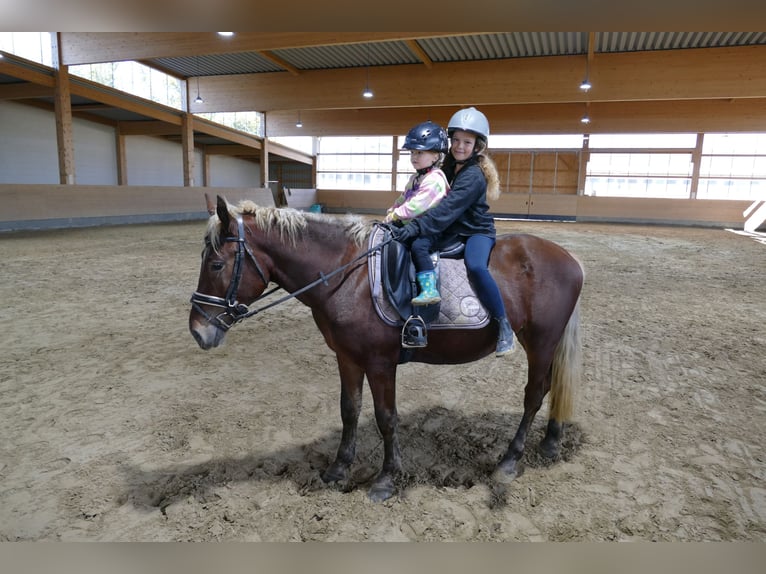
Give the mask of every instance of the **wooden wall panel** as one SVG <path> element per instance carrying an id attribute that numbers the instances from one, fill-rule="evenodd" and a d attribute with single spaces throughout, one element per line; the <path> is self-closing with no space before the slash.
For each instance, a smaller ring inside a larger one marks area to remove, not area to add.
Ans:
<path id="1" fill-rule="evenodd" d="M 60 221 L 64 227 L 67 221 L 85 221 L 90 218 L 100 221 L 130 221 L 141 220 L 141 216 L 155 216 L 155 220 L 174 219 L 183 216 L 198 215 L 206 210 L 205 193 L 214 196 L 220 194 L 233 204 L 245 199 L 251 199 L 261 205 L 273 205 L 272 191 L 255 188 L 217 188 L 195 187 L 134 186 L 68 185 L 31 185 L 1 184 L 0 189 L 0 203 L 3 207 L 0 217 L 0 229 L 31 228 L 37 220 L 44 228 L 46 221 Z"/>
<path id="2" fill-rule="evenodd" d="M 492 152 L 492 157 L 497 167 L 500 180 L 501 193 L 538 193 L 577 194 L 579 167 L 579 157 L 577 152 L 521 151 L 502 151 Z"/>

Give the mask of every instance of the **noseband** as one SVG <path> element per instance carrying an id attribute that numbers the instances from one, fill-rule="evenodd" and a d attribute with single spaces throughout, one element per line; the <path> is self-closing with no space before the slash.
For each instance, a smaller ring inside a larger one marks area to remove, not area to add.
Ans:
<path id="1" fill-rule="evenodd" d="M 235 324 L 254 314 L 259 311 L 250 311 L 247 305 L 238 302 L 236 298 L 243 272 L 243 261 L 246 254 L 253 263 L 265 287 L 269 282 L 251 249 L 245 242 L 245 235 L 244 224 L 240 215 L 236 216 L 238 237 L 229 236 L 224 239 L 225 244 L 231 242 L 236 243 L 237 247 L 231 279 L 225 298 L 205 294 L 195 291 L 190 298 L 193 308 L 203 315 L 208 322 L 225 331 Z M 223 309 L 219 314 L 212 316 L 201 307 L 202 304 Z M 275 291 L 278 288 L 261 295 L 258 299 Z M 211 245 L 208 239 L 207 244 Z"/>

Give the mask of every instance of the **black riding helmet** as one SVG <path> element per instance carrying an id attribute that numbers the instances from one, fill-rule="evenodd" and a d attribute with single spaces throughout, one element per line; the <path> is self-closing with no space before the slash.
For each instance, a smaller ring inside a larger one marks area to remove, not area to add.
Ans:
<path id="1" fill-rule="evenodd" d="M 432 151 L 442 153 L 448 152 L 449 142 L 446 131 L 442 127 L 435 123 L 430 121 L 426 121 L 411 128 L 406 137 L 403 148 L 409 150 Z"/>

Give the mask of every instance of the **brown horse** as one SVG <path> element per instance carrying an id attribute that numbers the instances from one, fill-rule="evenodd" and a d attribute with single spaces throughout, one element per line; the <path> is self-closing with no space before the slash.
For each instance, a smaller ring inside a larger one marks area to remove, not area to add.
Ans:
<path id="1" fill-rule="evenodd" d="M 373 223 L 355 218 L 308 214 L 289 209 L 262 207 L 246 201 L 235 208 L 219 196 L 215 207 L 208 199 L 210 218 L 197 289 L 193 296 L 189 324 L 191 333 L 203 350 L 218 346 L 231 325 L 258 312 L 247 307 L 261 297 L 271 281 L 308 306 L 328 346 L 336 353 L 341 382 L 342 435 L 335 459 L 322 476 L 325 482 L 346 481 L 355 456 L 357 425 L 362 403 L 363 382 L 366 375 L 373 399 L 375 418 L 384 443 L 384 461 L 368 493 L 372 500 L 382 501 L 395 494 L 395 478 L 402 470 L 397 430 L 396 377 L 401 345 L 400 329 L 384 323 L 374 311 L 365 252 Z M 583 282 L 583 268 L 571 254 L 553 242 L 527 234 L 500 236 L 491 255 L 490 269 L 501 290 L 513 329 L 527 354 L 528 377 L 524 398 L 524 412 L 516 434 L 493 474 L 497 479 L 510 480 L 516 476 L 530 426 L 546 395 L 550 391 L 550 414 L 546 432 L 539 448 L 546 457 L 557 456 L 564 422 L 570 417 L 579 374 L 581 344 L 579 334 L 579 297 Z M 455 364 L 475 361 L 494 353 L 497 335 L 495 322 L 478 330 L 431 330 L 427 347 L 412 350 L 412 361 L 434 364 Z"/>

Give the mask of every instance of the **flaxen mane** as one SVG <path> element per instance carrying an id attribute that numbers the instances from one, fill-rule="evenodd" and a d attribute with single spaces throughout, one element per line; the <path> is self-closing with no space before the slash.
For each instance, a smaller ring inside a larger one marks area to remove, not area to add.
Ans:
<path id="1" fill-rule="evenodd" d="M 323 222 L 339 230 L 360 248 L 366 244 L 373 227 L 372 223 L 356 216 L 333 216 L 300 211 L 290 208 L 265 207 L 259 206 L 250 200 L 244 200 L 236 207 L 229 204 L 229 211 L 233 214 L 251 215 L 254 225 L 263 231 L 278 230 L 282 242 L 295 246 L 308 226 L 309 221 Z M 220 246 L 220 219 L 214 214 L 210 219 L 208 224 L 207 237 L 214 249 L 218 250 Z"/>

